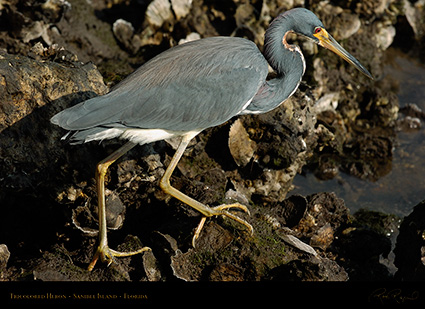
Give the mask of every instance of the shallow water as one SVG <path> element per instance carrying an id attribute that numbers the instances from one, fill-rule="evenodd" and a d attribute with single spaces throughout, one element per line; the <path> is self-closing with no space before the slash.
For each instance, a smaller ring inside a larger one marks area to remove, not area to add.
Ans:
<path id="1" fill-rule="evenodd" d="M 412 132 L 399 132 L 393 154 L 392 171 L 375 182 L 364 181 L 349 175 L 341 173 L 334 179 L 325 181 L 317 179 L 312 173 L 308 172 L 304 175 L 297 175 L 294 181 L 295 188 L 289 195 L 298 194 L 306 195 L 323 191 L 332 191 L 345 200 L 346 204 L 352 214 L 361 208 L 393 214 L 403 217 L 409 214 L 414 206 L 425 199 L 425 130 L 424 123 L 422 120 L 420 129 Z M 386 53 L 386 64 L 383 77 L 393 81 L 399 85 L 397 94 L 399 99 L 400 108 L 414 102 L 423 112 L 425 108 L 425 65 L 396 49 L 390 48 Z"/>

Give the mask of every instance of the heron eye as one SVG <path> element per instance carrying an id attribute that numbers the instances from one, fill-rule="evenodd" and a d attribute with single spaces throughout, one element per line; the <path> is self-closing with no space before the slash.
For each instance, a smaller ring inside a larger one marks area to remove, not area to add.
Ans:
<path id="1" fill-rule="evenodd" d="M 315 35 L 316 34 L 320 32 L 321 32 L 322 29 L 320 27 L 316 27 L 314 30 Z"/>

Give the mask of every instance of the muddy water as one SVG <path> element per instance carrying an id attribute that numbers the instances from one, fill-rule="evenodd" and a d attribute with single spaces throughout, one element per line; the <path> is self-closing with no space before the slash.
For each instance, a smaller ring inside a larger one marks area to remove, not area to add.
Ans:
<path id="1" fill-rule="evenodd" d="M 352 213 L 362 208 L 403 216 L 408 215 L 414 206 L 425 199 L 425 127 L 423 119 L 420 128 L 415 130 L 401 131 L 397 133 L 397 141 L 393 153 L 392 171 L 375 182 L 369 182 L 341 173 L 332 180 L 325 181 L 319 180 L 310 172 L 304 175 L 298 175 L 294 181 L 295 189 L 289 194 L 310 194 L 323 191 L 332 191 L 345 200 L 347 206 Z M 393 83 L 396 87 L 399 100 L 400 108 L 414 102 L 423 112 L 425 108 L 425 65 L 417 60 L 396 49 L 390 48 L 386 53 L 386 64 L 383 78 Z"/>

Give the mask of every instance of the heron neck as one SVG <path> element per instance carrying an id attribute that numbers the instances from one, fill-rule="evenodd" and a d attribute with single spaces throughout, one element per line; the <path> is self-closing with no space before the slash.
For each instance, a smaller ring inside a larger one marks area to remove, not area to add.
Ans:
<path id="1" fill-rule="evenodd" d="M 293 31 L 290 22 L 279 22 L 272 23 L 266 32 L 265 39 L 265 44 L 264 55 L 267 61 L 277 74 L 276 78 L 266 81 L 259 90 L 247 109 L 246 113 L 261 113 L 269 111 L 277 107 L 290 97 L 297 89 L 305 70 L 305 63 L 304 58 L 298 46 L 289 44 L 286 40 L 287 34 Z"/>
<path id="2" fill-rule="evenodd" d="M 290 15 L 283 13 L 274 19 L 268 28 L 265 34 L 264 55 L 272 68 L 282 77 L 289 75 L 295 75 L 300 78 L 301 78 L 304 73 L 305 67 L 304 58 L 301 51 L 298 46 L 289 44 L 287 41 L 287 37 L 289 33 L 294 33 L 294 31 L 297 27 L 297 21 Z"/>

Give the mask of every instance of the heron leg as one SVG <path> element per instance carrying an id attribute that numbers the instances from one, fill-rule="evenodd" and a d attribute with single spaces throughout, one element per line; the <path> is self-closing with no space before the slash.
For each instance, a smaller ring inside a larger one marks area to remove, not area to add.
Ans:
<path id="1" fill-rule="evenodd" d="M 252 235 L 253 232 L 253 227 L 243 219 L 227 211 L 226 209 L 234 208 L 238 208 L 249 214 L 249 211 L 247 207 L 238 203 L 221 205 L 214 207 L 210 207 L 197 201 L 171 186 L 170 182 L 170 178 L 184 152 L 193 136 L 187 135 L 182 137 L 182 139 L 173 157 L 160 182 L 160 186 L 164 192 L 176 198 L 182 202 L 201 212 L 204 216 L 201 221 L 196 230 L 191 244 L 195 247 L 195 241 L 199 236 L 207 217 L 222 215 L 226 216 L 246 226 L 250 231 Z"/>
<path id="2" fill-rule="evenodd" d="M 107 262 L 109 266 L 114 261 L 114 257 L 124 257 L 134 255 L 151 249 L 146 247 L 130 252 L 120 252 L 113 250 L 108 247 L 107 234 L 106 209 L 105 206 L 105 195 L 104 180 L 108 167 L 123 155 L 135 146 L 136 144 L 129 142 L 98 163 L 96 171 L 97 190 L 98 200 L 99 241 L 99 245 L 93 258 L 88 267 L 89 272 L 93 269 L 98 259 L 100 258 L 102 262 Z"/>

